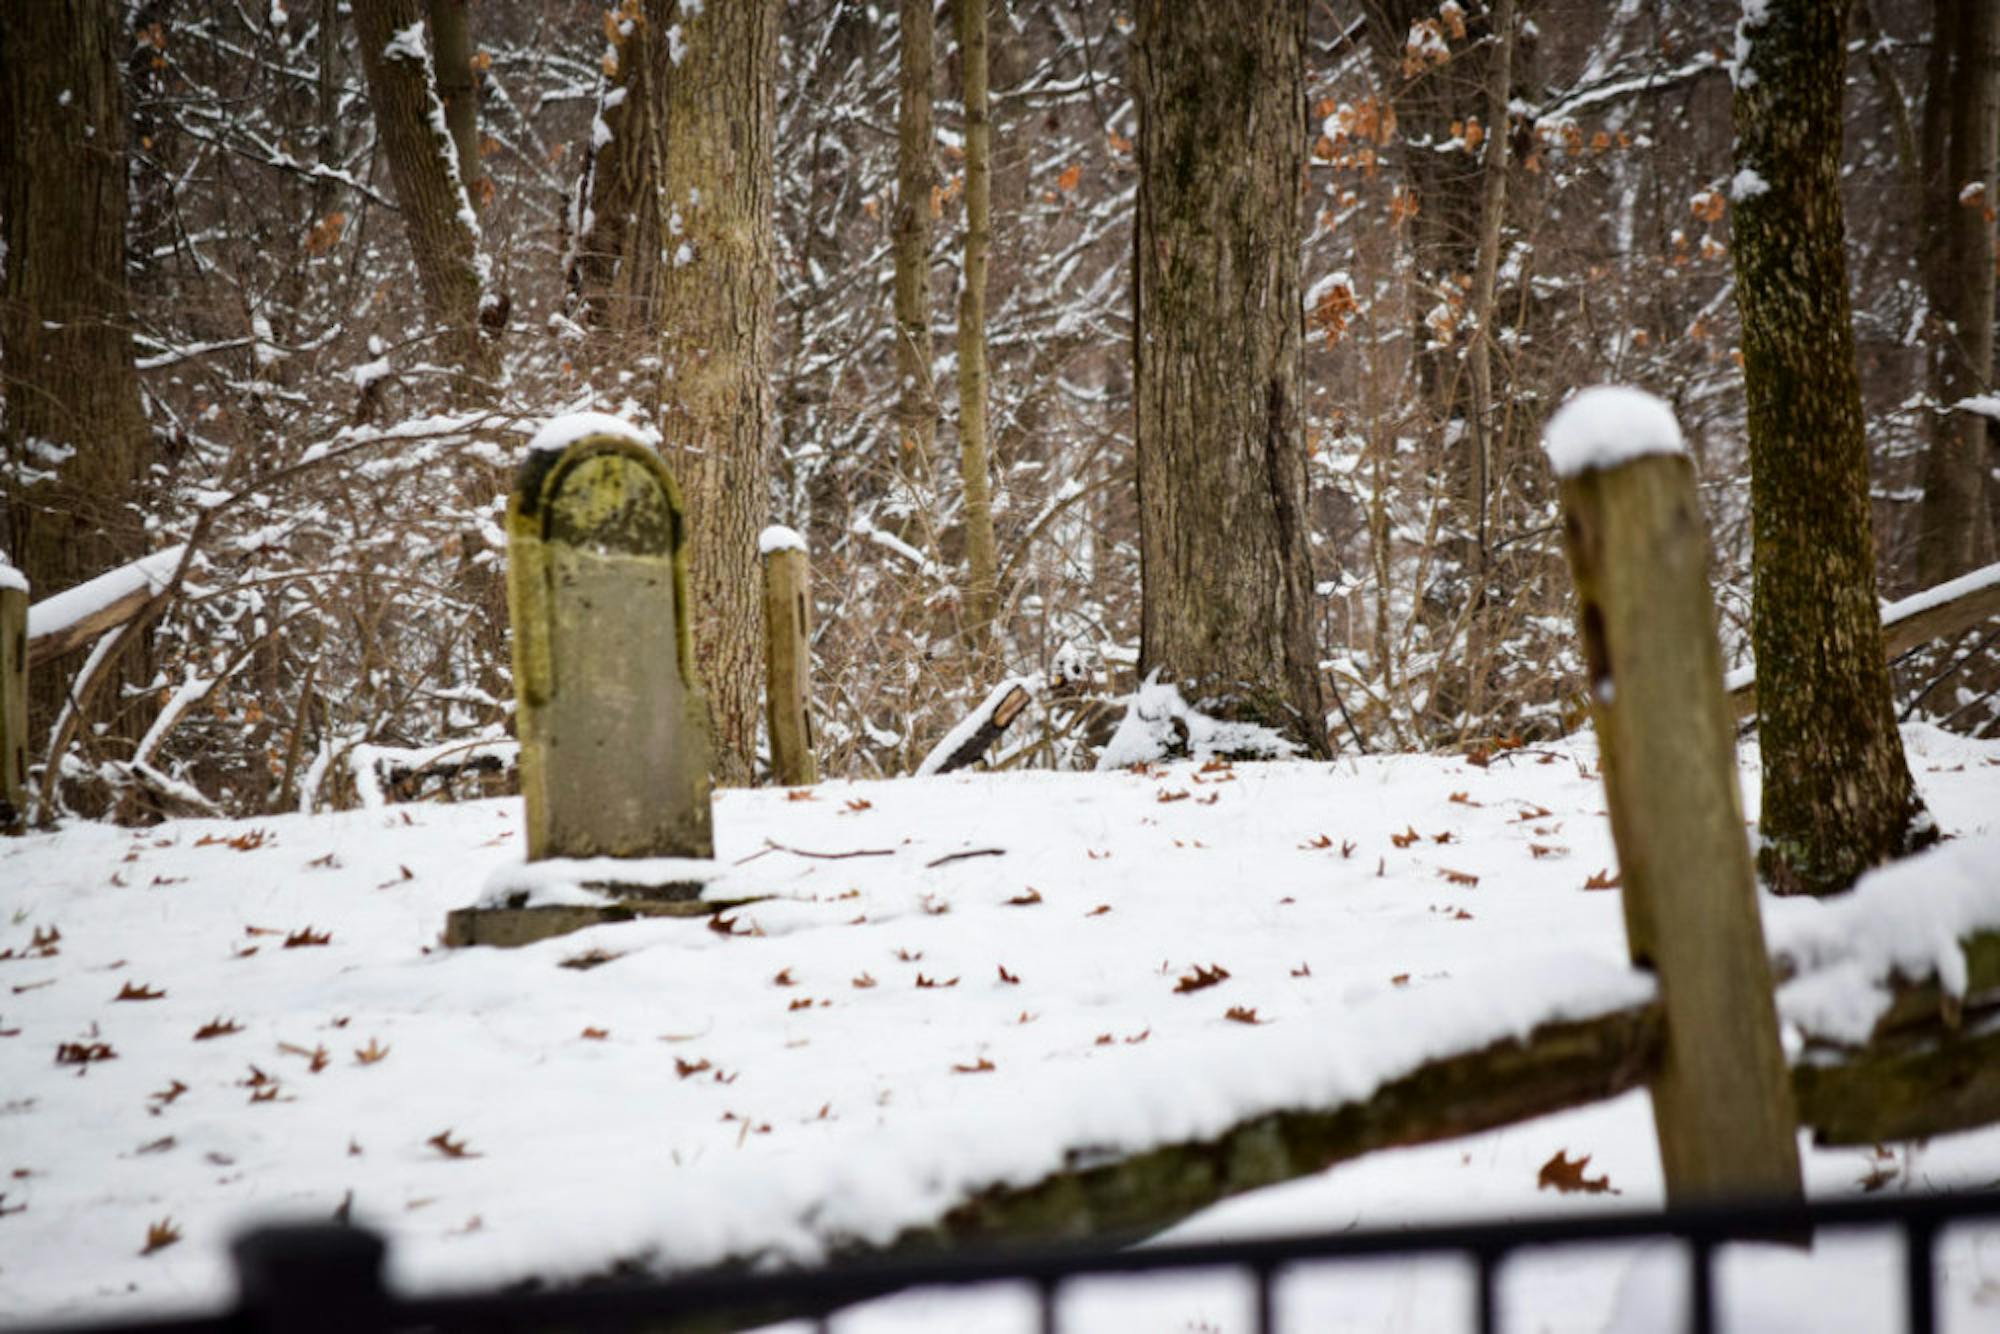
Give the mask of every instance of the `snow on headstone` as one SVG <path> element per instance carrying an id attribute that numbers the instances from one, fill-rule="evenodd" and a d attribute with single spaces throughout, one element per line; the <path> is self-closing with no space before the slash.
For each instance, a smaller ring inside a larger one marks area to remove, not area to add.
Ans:
<path id="1" fill-rule="evenodd" d="M 712 855 L 706 711 L 693 668 L 684 548 L 685 523 L 676 485 L 655 451 L 627 424 L 598 413 L 553 420 L 537 434 L 522 465 L 509 508 L 509 603 L 513 625 L 522 779 L 528 817 L 528 857 L 706 857 Z"/>

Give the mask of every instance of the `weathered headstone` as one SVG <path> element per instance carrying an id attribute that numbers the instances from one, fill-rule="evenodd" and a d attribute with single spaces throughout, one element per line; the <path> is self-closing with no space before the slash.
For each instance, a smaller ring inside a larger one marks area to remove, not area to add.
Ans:
<path id="1" fill-rule="evenodd" d="M 1652 1097 L 1669 1202 L 1755 1195 L 1798 1198 L 1801 1190 L 1794 1104 L 1778 1033 L 1773 988 L 1738 786 L 1733 721 L 1725 700 L 1714 607 L 1706 576 L 1709 552 L 1690 461 L 1669 407 L 1636 389 L 1600 388 L 1579 393 L 1549 424 L 1548 449 L 1558 479 L 1609 814 L 1619 862 L 1631 960 L 1657 975 L 1668 1034 Z"/>
<path id="2" fill-rule="evenodd" d="M 676 485 L 658 455 L 637 437 L 610 429 L 612 419 L 599 419 L 580 437 L 556 449 L 563 436 L 545 431 L 519 471 L 509 510 L 509 596 L 529 861 L 555 857 L 709 857 L 712 847 L 705 709 L 693 667 L 685 559 L 685 524 Z"/>
<path id="3" fill-rule="evenodd" d="M 803 539 L 790 528 L 774 526 L 764 529 L 759 544 L 764 564 L 764 620 L 766 632 L 766 709 L 775 781 L 791 787 L 816 783 L 818 775 L 810 717 L 811 635 L 809 558 Z"/>
<path id="4" fill-rule="evenodd" d="M 25 577 L 0 554 L 0 829 L 12 828 L 26 818 L 27 671 L 28 667 L 27 630 L 29 587 Z"/>
<path id="5" fill-rule="evenodd" d="M 672 859 L 705 859 L 713 856 L 706 708 L 693 666 L 683 513 L 675 482 L 654 450 L 617 419 L 591 414 L 554 421 L 538 435 L 519 471 L 510 503 L 508 581 L 528 860 L 622 858 L 632 869 L 594 877 L 617 902 L 583 912 L 506 903 L 454 912 L 447 926 L 447 944 L 521 944 L 599 921 L 623 920 L 664 910 L 656 905 L 698 897 L 701 877 L 675 873 Z"/>

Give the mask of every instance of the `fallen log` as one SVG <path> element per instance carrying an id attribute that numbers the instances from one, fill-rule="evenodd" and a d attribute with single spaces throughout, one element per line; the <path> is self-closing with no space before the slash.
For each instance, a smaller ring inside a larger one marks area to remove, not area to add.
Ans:
<path id="1" fill-rule="evenodd" d="M 1960 633 L 2000 615 L 2000 563 L 1989 565 L 1885 607 L 1881 616 L 1885 657 L 1892 662 L 1925 643 Z M 1754 668 L 1741 668 L 1726 675 L 1725 683 L 1736 718 L 1740 721 L 1757 713 Z"/>

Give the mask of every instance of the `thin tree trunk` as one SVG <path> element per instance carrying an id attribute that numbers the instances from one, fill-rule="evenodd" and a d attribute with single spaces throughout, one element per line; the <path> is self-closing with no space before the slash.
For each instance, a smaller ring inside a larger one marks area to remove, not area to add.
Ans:
<path id="1" fill-rule="evenodd" d="M 1749 49 L 1735 93 L 1737 183 L 1732 236 L 1748 405 L 1753 515 L 1753 639 L 1760 685 L 1763 786 L 1761 869 L 1778 892 L 1826 893 L 1847 887 L 1866 868 L 1908 851 L 1931 828 L 1911 779 L 1892 709 L 1878 618 L 1865 437 L 1845 268 L 1839 173 L 1843 57 L 1841 8 L 1809 0 L 1770 0 L 1764 22 L 1744 27 Z"/>
<path id="2" fill-rule="evenodd" d="M 144 529 L 128 505 L 146 460 L 148 437 L 128 329 L 126 109 L 120 70 L 129 41 L 114 0 L 77 0 L 73 3 L 0 3 L 0 255 L 0 342 L 6 411 L 0 441 L 0 532 L 38 599 L 61 591 L 144 553 Z M 30 705 L 32 735 L 44 736 L 62 697 L 58 673 L 41 672 Z"/>
<path id="3" fill-rule="evenodd" d="M 612 11 L 608 60 L 615 61 L 591 128 L 585 166 L 571 220 L 572 237 L 567 274 L 572 318 L 610 337 L 591 359 L 598 364 L 639 361 L 639 342 L 656 337 L 664 272 L 662 248 L 679 244 L 669 236 L 665 202 L 665 106 L 673 66 L 667 32 L 674 22 L 672 0 L 646 0 Z"/>
<path id="4" fill-rule="evenodd" d="M 437 87 L 456 155 L 458 173 L 475 208 L 482 203 L 481 181 L 484 176 L 479 150 L 477 80 L 473 67 L 474 45 L 471 34 L 470 0 L 429 0 L 428 5 L 436 68 Z"/>
<path id="5" fill-rule="evenodd" d="M 1305 8 L 1288 0 L 1196 8 L 1149 0 L 1138 6 L 1131 78 L 1139 114 L 1134 334 L 1142 578 L 1141 673 L 1160 669 L 1192 705 L 1214 715 L 1273 726 L 1314 755 L 1327 752 L 1311 612 L 1313 580 L 1306 528 L 1307 479 L 1299 384 L 1303 315 L 1299 274 L 1302 239 L 1301 186 L 1308 138 L 1304 89 Z"/>
<path id="6" fill-rule="evenodd" d="M 1950 76 L 1930 88 L 1924 124 L 1934 135 L 1942 122 L 1949 145 L 1927 165 L 1925 224 L 1932 234 L 1925 274 L 1934 316 L 1932 371 L 1937 408 L 1932 443 L 1925 462 L 1918 551 L 1918 582 L 1926 587 L 1992 560 L 1995 536 L 1986 503 L 1986 475 L 1991 465 L 1988 422 L 1982 414 L 1951 411 L 1954 402 L 1991 389 L 1994 355 L 1995 256 L 1996 158 L 2000 158 L 2000 0 L 1964 4 L 1938 0 L 1934 46 L 1950 54 Z"/>
<path id="7" fill-rule="evenodd" d="M 976 643 L 985 641 L 998 611 L 997 558 L 992 509 L 987 429 L 986 292 L 990 231 L 991 121 L 989 115 L 986 0 L 958 0 L 958 26 L 965 114 L 966 227 L 957 333 L 960 450 L 969 570 L 968 627 Z"/>
<path id="8" fill-rule="evenodd" d="M 896 408 L 901 460 L 912 475 L 927 483 L 931 477 L 937 409 L 931 371 L 929 254 L 931 197 L 935 176 L 932 162 L 934 34 L 931 0 L 902 0 L 900 7 L 900 85 L 898 118 L 897 201 L 893 225 L 895 352 L 899 392 Z"/>
<path id="9" fill-rule="evenodd" d="M 384 148 L 429 317 L 444 330 L 452 360 L 476 386 L 490 383 L 497 369 L 497 349 L 479 327 L 486 274 L 475 217 L 458 171 L 450 135 L 443 130 L 443 110 L 437 95 L 418 0 L 353 0 L 352 15 L 380 140 Z"/>
<path id="10" fill-rule="evenodd" d="M 1509 92 L 1515 37 L 1515 0 L 1497 0 L 1491 14 L 1494 48 L 1488 60 L 1486 90 L 1487 133 L 1484 141 L 1483 176 L 1479 239 L 1471 298 L 1472 331 L 1468 349 L 1473 393 L 1471 430 L 1465 434 L 1470 453 L 1467 470 L 1471 506 L 1476 517 L 1476 566 L 1468 644 L 1469 674 L 1466 715 L 1478 719 L 1485 711 L 1485 680 L 1489 653 L 1491 535 L 1490 520 L 1495 497 L 1493 479 L 1499 452 L 1492 368 L 1496 313 L 1495 291 L 1506 208 Z"/>
<path id="11" fill-rule="evenodd" d="M 776 60 L 780 16 L 776 0 L 711 0 L 701 5 L 683 2 L 675 19 L 686 47 L 667 80 L 665 153 L 671 256 L 662 283 L 663 438 L 691 514 L 690 574 L 697 667 L 706 688 L 712 718 L 718 779 L 747 784 L 754 772 L 763 652 L 758 533 L 768 509 L 767 440 L 774 417 L 770 379 L 775 297 L 773 215 Z"/>

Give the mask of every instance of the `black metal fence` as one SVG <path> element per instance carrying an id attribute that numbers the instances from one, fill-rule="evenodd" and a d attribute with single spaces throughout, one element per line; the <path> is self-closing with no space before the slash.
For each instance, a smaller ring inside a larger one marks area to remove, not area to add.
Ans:
<path id="1" fill-rule="evenodd" d="M 1058 1293 L 1066 1282 L 1086 1277 L 1225 1270 L 1244 1272 L 1254 1284 L 1253 1325 L 1258 1334 L 1275 1334 L 1273 1289 L 1281 1270 L 1298 1263 L 1438 1254 L 1468 1256 L 1477 1268 L 1473 1327 L 1485 1334 L 1500 1329 L 1495 1282 L 1501 1262 L 1521 1250 L 1676 1237 L 1688 1247 L 1689 1328 L 1703 1334 L 1718 1327 L 1713 1265 L 1717 1248 L 1736 1241 L 1806 1242 L 1819 1228 L 1881 1228 L 1900 1233 L 1905 1241 L 1904 1327 L 1913 1334 L 1931 1334 L 1937 1327 L 1935 1245 L 1939 1232 L 1955 1224 L 2000 1219 L 2000 1190 L 1953 1195 L 1873 1196 L 1800 1204 L 1741 1203 L 1651 1212 L 1594 1212 L 1507 1222 L 1365 1230 L 1254 1241 L 1124 1248 L 1071 1246 L 870 1260 L 811 1270 L 696 1275 L 660 1282 L 609 1283 L 559 1291 L 505 1291 L 461 1296 L 398 1298 L 382 1286 L 384 1243 L 368 1232 L 331 1225 L 283 1227 L 246 1234 L 233 1249 L 242 1292 L 236 1310 L 214 1317 L 87 1326 L 89 1334 L 362 1334 L 384 1331 L 484 1334 L 488 1331 L 730 1329 L 800 1316 L 827 1330 L 838 1312 L 859 1302 L 911 1289 L 1026 1282 L 1035 1288 L 1040 1331 L 1059 1330 Z"/>

